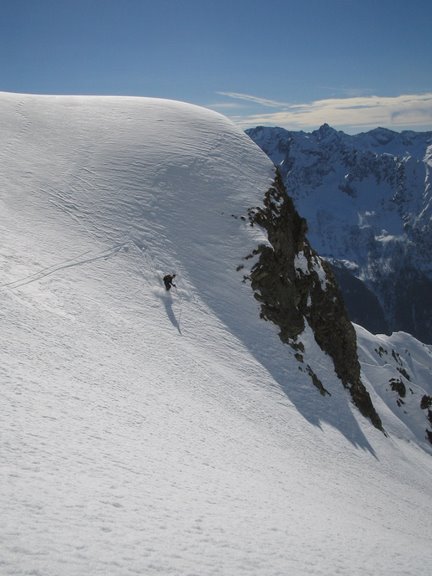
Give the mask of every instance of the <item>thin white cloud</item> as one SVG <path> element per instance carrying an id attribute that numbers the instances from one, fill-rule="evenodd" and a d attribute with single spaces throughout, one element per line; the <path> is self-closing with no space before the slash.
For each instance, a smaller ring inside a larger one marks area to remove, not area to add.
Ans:
<path id="1" fill-rule="evenodd" d="M 286 102 L 282 102 L 251 95 L 241 93 L 233 92 L 216 92 L 219 94 L 233 99 L 237 99 L 250 102 L 261 105 L 266 107 L 277 108 L 285 107 L 291 105 Z"/>
<path id="2" fill-rule="evenodd" d="M 329 86 L 323 86 L 319 88 L 323 93 L 326 92 L 329 94 L 329 97 L 349 97 L 370 96 L 375 94 L 376 90 L 370 88 L 360 87 L 351 87 Z"/>
<path id="3" fill-rule="evenodd" d="M 364 128 L 382 126 L 396 129 L 410 127 L 421 130 L 432 128 L 432 92 L 421 94 L 407 94 L 394 97 L 366 96 L 360 96 L 345 98 L 333 98 L 317 100 L 309 103 L 293 104 L 279 103 L 279 110 L 271 113 L 258 113 L 246 116 L 231 116 L 232 120 L 244 128 L 260 125 L 278 126 L 295 130 L 306 129 L 314 129 L 326 122 L 334 127 Z M 247 96 L 248 100 L 261 104 L 264 99 Z"/>

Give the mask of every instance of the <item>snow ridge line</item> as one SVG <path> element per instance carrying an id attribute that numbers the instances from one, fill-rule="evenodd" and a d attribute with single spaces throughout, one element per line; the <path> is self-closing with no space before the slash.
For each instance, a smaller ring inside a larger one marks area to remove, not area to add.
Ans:
<path id="1" fill-rule="evenodd" d="M 121 251 L 130 242 L 125 242 L 90 258 L 76 261 L 79 258 L 81 258 L 87 254 L 91 253 L 91 251 L 87 251 L 73 258 L 64 261 L 58 264 L 44 268 L 32 274 L 11 282 L 0 285 L 0 289 L 13 289 L 18 288 L 42 279 L 61 270 L 94 262 L 101 259 L 107 259 Z"/>

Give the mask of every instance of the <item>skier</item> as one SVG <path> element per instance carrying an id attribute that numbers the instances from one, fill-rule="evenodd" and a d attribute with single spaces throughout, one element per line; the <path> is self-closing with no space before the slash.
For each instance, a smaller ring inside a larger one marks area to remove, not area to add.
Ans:
<path id="1" fill-rule="evenodd" d="M 176 286 L 173 282 L 174 277 L 175 279 L 176 274 L 171 274 L 173 275 L 168 274 L 163 277 L 163 281 L 165 285 L 167 291 L 169 291 L 171 287 L 172 286 L 176 287 Z"/>

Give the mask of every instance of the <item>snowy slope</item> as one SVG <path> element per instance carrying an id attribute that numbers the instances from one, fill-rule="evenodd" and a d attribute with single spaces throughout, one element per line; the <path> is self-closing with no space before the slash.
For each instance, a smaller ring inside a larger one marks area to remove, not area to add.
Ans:
<path id="1" fill-rule="evenodd" d="M 431 460 L 427 441 L 388 407 L 385 393 L 375 388 L 381 357 L 373 352 L 375 338 L 365 332 L 360 343 L 366 385 L 382 409 L 387 438 L 359 414 L 335 374 L 331 360 L 321 352 L 308 329 L 303 336 L 306 358 L 333 396 L 319 396 L 272 324 L 259 320 L 259 306 L 236 268 L 264 236 L 241 219 L 249 207 L 259 205 L 275 174 L 268 158 L 223 116 L 187 104 L 149 99 L 84 97 L 48 97 L 1 94 L 0 99 L 0 159 L 1 373 L 2 385 L 0 475 L 0 574 L 63 576 L 146 574 L 252 575 L 320 574 L 427 575 L 430 567 L 431 499 Z M 425 347 L 414 372 L 419 381 L 416 394 L 432 392 L 423 379 L 432 351 Z M 178 289 L 167 295 L 160 281 L 163 273 L 175 271 Z M 418 354 L 417 343 L 402 343 Z"/>
<path id="2" fill-rule="evenodd" d="M 360 326 L 356 326 L 359 357 L 362 366 L 363 378 L 369 382 L 369 388 L 373 389 L 374 403 L 381 414 L 385 414 L 387 432 L 393 437 L 405 438 L 412 442 L 417 442 L 421 444 L 425 437 L 426 430 L 430 430 L 432 422 L 432 403 L 431 390 L 429 384 L 432 379 L 432 346 L 421 343 L 409 334 L 401 332 L 394 333 L 390 336 L 382 335 L 373 336 Z"/>

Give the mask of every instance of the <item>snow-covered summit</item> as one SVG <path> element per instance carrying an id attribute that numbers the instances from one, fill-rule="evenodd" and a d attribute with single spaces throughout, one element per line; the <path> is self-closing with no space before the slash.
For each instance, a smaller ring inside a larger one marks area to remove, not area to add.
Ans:
<path id="1" fill-rule="evenodd" d="M 361 333 L 362 378 L 378 408 L 390 438 L 372 426 L 353 405 L 349 393 L 341 385 L 331 358 L 320 349 L 307 323 L 301 338 L 303 365 L 294 350 L 280 341 L 277 326 L 260 318 L 260 307 L 244 277 L 257 245 L 269 243 L 261 228 L 247 220 L 248 209 L 260 206 L 275 177 L 273 165 L 259 148 L 227 119 L 207 110 L 176 102 L 136 98 L 36 96 L 0 94 L 0 263 L 2 282 L 0 375 L 2 380 L 0 475 L 2 574 L 58 576 L 146 574 L 252 575 L 301 574 L 428 574 L 430 519 L 430 450 L 420 419 L 398 414 L 401 385 L 390 388 L 389 378 L 412 379 L 406 411 L 432 393 L 428 386 L 430 348 L 403 338 L 397 342 Z M 167 294 L 161 280 L 165 272 L 175 272 L 177 288 Z M 296 258 L 299 276 L 312 274 L 306 259 Z M 311 386 L 311 373 L 325 383 L 325 396 Z M 316 270 L 324 288 L 327 281 L 316 257 Z M 396 345 L 406 348 L 406 355 L 391 354 Z"/>

